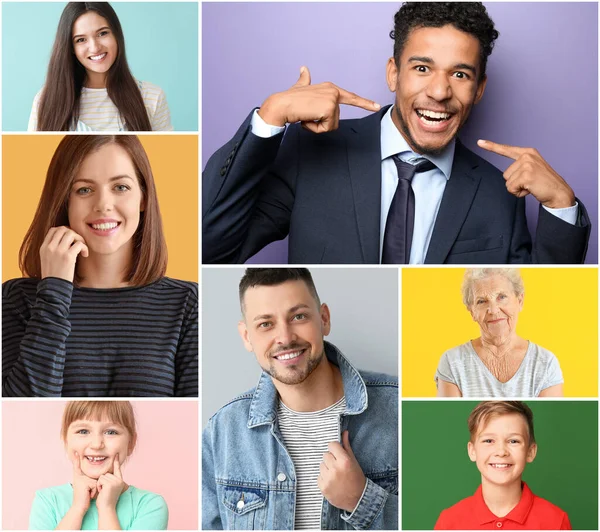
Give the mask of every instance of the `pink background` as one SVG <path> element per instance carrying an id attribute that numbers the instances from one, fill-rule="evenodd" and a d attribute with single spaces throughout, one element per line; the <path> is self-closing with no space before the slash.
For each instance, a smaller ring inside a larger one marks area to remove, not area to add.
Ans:
<path id="1" fill-rule="evenodd" d="M 132 401 L 136 415 L 138 438 L 136 448 L 123 468 L 124 480 L 138 488 L 154 492 L 163 496 L 169 508 L 169 529 L 198 529 L 198 412 L 197 401 Z M 2 407 L 2 488 L 2 529 L 27 529 L 29 513 L 35 490 L 71 482 L 72 466 L 67 457 L 60 437 L 61 417 L 66 401 L 4 401 Z"/>

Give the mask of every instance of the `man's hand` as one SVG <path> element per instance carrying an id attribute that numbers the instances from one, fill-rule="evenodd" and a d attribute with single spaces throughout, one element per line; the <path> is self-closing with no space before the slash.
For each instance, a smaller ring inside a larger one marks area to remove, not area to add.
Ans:
<path id="1" fill-rule="evenodd" d="M 337 129 L 339 125 L 339 104 L 346 104 L 372 111 L 380 110 L 379 104 L 338 87 L 331 82 L 327 82 L 316 85 L 311 85 L 311 78 L 308 68 L 303 66 L 300 71 L 300 76 L 296 84 L 286 91 L 271 95 L 262 105 L 258 112 L 260 116 L 267 124 L 275 126 L 283 126 L 288 123 L 301 122 L 303 127 L 315 133 L 321 133 Z"/>
<path id="2" fill-rule="evenodd" d="M 329 443 L 328 447 L 329 451 L 323 455 L 323 461 L 320 467 L 320 474 L 318 478 L 318 486 L 325 498 L 334 506 L 350 513 L 355 509 L 361 497 L 365 487 L 366 479 L 361 468 L 354 455 L 350 446 L 348 431 L 344 431 L 342 435 L 343 446 L 336 442 Z"/>
<path id="3" fill-rule="evenodd" d="M 557 209 L 575 206 L 575 197 L 573 191 L 561 176 L 555 172 L 551 166 L 545 161 L 536 149 L 519 147 L 495 143 L 487 140 L 479 140 L 478 145 L 486 150 L 514 159 L 514 163 L 509 166 L 503 175 L 506 181 L 506 188 L 512 194 L 518 197 L 523 197 L 530 193 L 545 207 Z"/>

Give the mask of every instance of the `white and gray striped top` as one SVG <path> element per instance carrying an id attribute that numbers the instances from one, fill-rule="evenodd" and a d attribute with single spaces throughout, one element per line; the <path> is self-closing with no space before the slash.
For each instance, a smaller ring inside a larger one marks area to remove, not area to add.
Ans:
<path id="1" fill-rule="evenodd" d="M 435 375 L 436 385 L 439 379 L 456 385 L 461 391 L 463 397 L 487 397 L 500 398 L 523 397 L 538 397 L 541 391 L 547 388 L 564 382 L 559 362 L 553 353 L 531 342 L 524 358 L 516 373 L 509 381 L 502 383 L 492 374 L 479 357 L 470 341 L 447 351 L 442 355 Z"/>
<path id="2" fill-rule="evenodd" d="M 334 441 L 341 442 L 340 423 L 340 417 L 346 408 L 346 400 L 343 396 L 338 402 L 323 410 L 312 412 L 297 412 L 290 409 L 280 401 L 278 411 L 279 426 L 287 449 L 293 461 L 296 474 L 297 487 L 296 492 L 295 529 L 320 529 L 323 497 L 317 485 L 317 479 L 323 455 L 328 449 L 328 443 Z"/>

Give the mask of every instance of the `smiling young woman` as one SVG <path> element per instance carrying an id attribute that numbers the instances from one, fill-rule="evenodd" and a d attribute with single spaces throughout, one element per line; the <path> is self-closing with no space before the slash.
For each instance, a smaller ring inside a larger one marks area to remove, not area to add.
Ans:
<path id="1" fill-rule="evenodd" d="M 19 261 L 24 278 L 7 281 L 3 286 L 3 396 L 198 396 L 198 300 L 196 283 L 166 278 L 167 252 L 152 171 L 146 153 L 136 136 L 68 135 L 61 141 L 51 161 L 35 216 L 21 247 Z"/>
<path id="2" fill-rule="evenodd" d="M 73 465 L 72 479 L 70 483 L 37 491 L 30 513 L 29 529 L 42 530 L 125 530 L 135 529 L 162 530 L 167 528 L 168 510 L 165 500 L 159 495 L 128 485 L 124 480 L 123 465 L 132 453 L 136 445 L 137 433 L 133 406 L 127 401 L 78 401 L 68 403 L 63 413 L 61 435 L 67 455 Z"/>
<path id="3" fill-rule="evenodd" d="M 136 80 L 130 72 L 125 53 L 125 42 L 119 19 L 108 2 L 69 2 L 65 8 L 60 19 L 48 69 L 45 85 L 35 97 L 28 127 L 29 131 L 128 131 L 172 130 L 169 110 L 164 92 L 153 84 Z"/>

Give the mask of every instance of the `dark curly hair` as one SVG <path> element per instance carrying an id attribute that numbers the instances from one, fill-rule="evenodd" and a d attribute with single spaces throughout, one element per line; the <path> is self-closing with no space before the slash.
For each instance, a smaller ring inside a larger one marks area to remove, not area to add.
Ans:
<path id="1" fill-rule="evenodd" d="M 410 32 L 415 28 L 424 27 L 441 27 L 449 24 L 466 33 L 473 35 L 480 41 L 480 58 L 481 68 L 480 81 L 485 75 L 487 59 L 492 52 L 494 42 L 500 34 L 495 28 L 492 20 L 481 2 L 404 2 L 394 17 L 394 30 L 390 31 L 390 36 L 394 41 L 394 55 L 398 68 L 400 56 Z"/>

